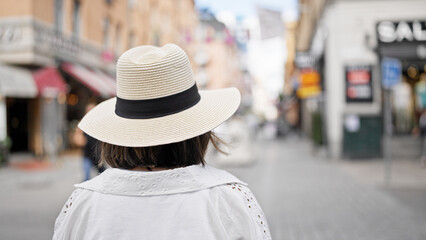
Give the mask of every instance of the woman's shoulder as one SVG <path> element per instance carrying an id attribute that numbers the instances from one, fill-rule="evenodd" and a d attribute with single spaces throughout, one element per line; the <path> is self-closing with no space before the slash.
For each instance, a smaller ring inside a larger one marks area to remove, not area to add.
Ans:
<path id="1" fill-rule="evenodd" d="M 56 219 L 54 227 L 54 235 L 53 239 L 63 239 L 60 234 L 64 234 L 69 227 L 75 224 L 68 224 L 71 222 L 77 222 L 82 217 L 81 215 L 85 213 L 82 210 L 82 208 L 87 207 L 87 200 L 91 198 L 91 192 L 83 189 L 76 188 L 71 194 L 70 196 L 63 206 L 61 211 Z"/>
<path id="2" fill-rule="evenodd" d="M 234 208 L 238 207 L 244 209 L 248 211 L 257 207 L 259 207 L 256 199 L 254 195 L 250 189 L 248 185 L 242 182 L 233 182 L 229 183 L 223 184 L 211 188 L 212 193 L 211 194 L 216 196 L 216 200 L 221 202 L 221 205 L 226 204 L 230 205 Z"/>
<path id="3" fill-rule="evenodd" d="M 245 226 L 245 227 L 234 229 L 230 234 L 236 234 L 233 239 L 238 239 L 242 236 L 256 236 L 252 239 L 271 239 L 268 225 L 262 209 L 254 195 L 247 185 L 236 182 L 217 186 L 211 189 L 213 197 L 213 204 L 216 208 L 216 210 L 224 226 Z"/>

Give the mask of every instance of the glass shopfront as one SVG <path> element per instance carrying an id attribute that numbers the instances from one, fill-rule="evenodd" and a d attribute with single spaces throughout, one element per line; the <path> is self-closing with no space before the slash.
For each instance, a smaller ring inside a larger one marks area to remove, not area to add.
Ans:
<path id="1" fill-rule="evenodd" d="M 418 121 L 421 114 L 426 108 L 426 21 L 415 20 L 409 21 L 400 20 L 402 21 L 384 21 L 378 22 L 376 26 L 378 43 L 378 51 L 382 59 L 388 57 L 394 58 L 399 60 L 402 66 L 401 81 L 393 87 L 392 97 L 393 123 L 395 134 L 411 134 L 419 131 L 419 126 Z"/>

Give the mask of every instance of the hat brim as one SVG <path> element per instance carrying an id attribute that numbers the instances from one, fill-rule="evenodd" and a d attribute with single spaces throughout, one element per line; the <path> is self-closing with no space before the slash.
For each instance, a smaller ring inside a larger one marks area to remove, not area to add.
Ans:
<path id="1" fill-rule="evenodd" d="M 228 88 L 224 89 L 199 91 L 201 98 L 199 102 L 190 108 L 180 112 L 162 117 L 147 119 L 128 119 L 115 115 L 115 108 L 116 98 L 112 98 L 99 104 L 84 116 L 78 126 L 83 131 L 89 135 L 103 142 L 119 146 L 138 147 L 143 147 L 161 145 L 177 142 L 192 138 L 212 130 L 232 116 L 238 108 L 241 99 L 239 91 L 235 88 Z"/>

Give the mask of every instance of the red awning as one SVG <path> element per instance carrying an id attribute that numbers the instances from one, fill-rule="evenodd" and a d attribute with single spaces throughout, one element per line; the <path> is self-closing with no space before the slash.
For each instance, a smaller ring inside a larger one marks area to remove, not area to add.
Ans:
<path id="1" fill-rule="evenodd" d="M 91 90 L 94 94 L 104 98 L 108 98 L 114 96 L 116 92 L 115 85 L 113 86 L 102 77 L 98 74 L 92 71 L 85 67 L 75 64 L 65 63 L 61 65 L 62 69 L 84 85 Z"/>
<path id="2" fill-rule="evenodd" d="M 56 68 L 52 67 L 47 67 L 34 72 L 33 73 L 33 77 L 35 81 L 38 90 L 38 94 L 42 96 L 55 96 L 59 93 L 65 93 L 67 90 L 66 85 L 64 80 Z"/>

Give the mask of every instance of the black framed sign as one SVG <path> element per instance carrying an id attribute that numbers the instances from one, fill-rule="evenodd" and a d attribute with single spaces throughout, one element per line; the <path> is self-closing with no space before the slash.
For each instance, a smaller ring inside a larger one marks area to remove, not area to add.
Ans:
<path id="1" fill-rule="evenodd" d="M 354 65 L 352 66 L 346 66 L 345 69 L 346 93 L 346 102 L 349 103 L 357 103 L 355 102 L 369 103 L 373 102 L 372 75 L 372 65 Z"/>

